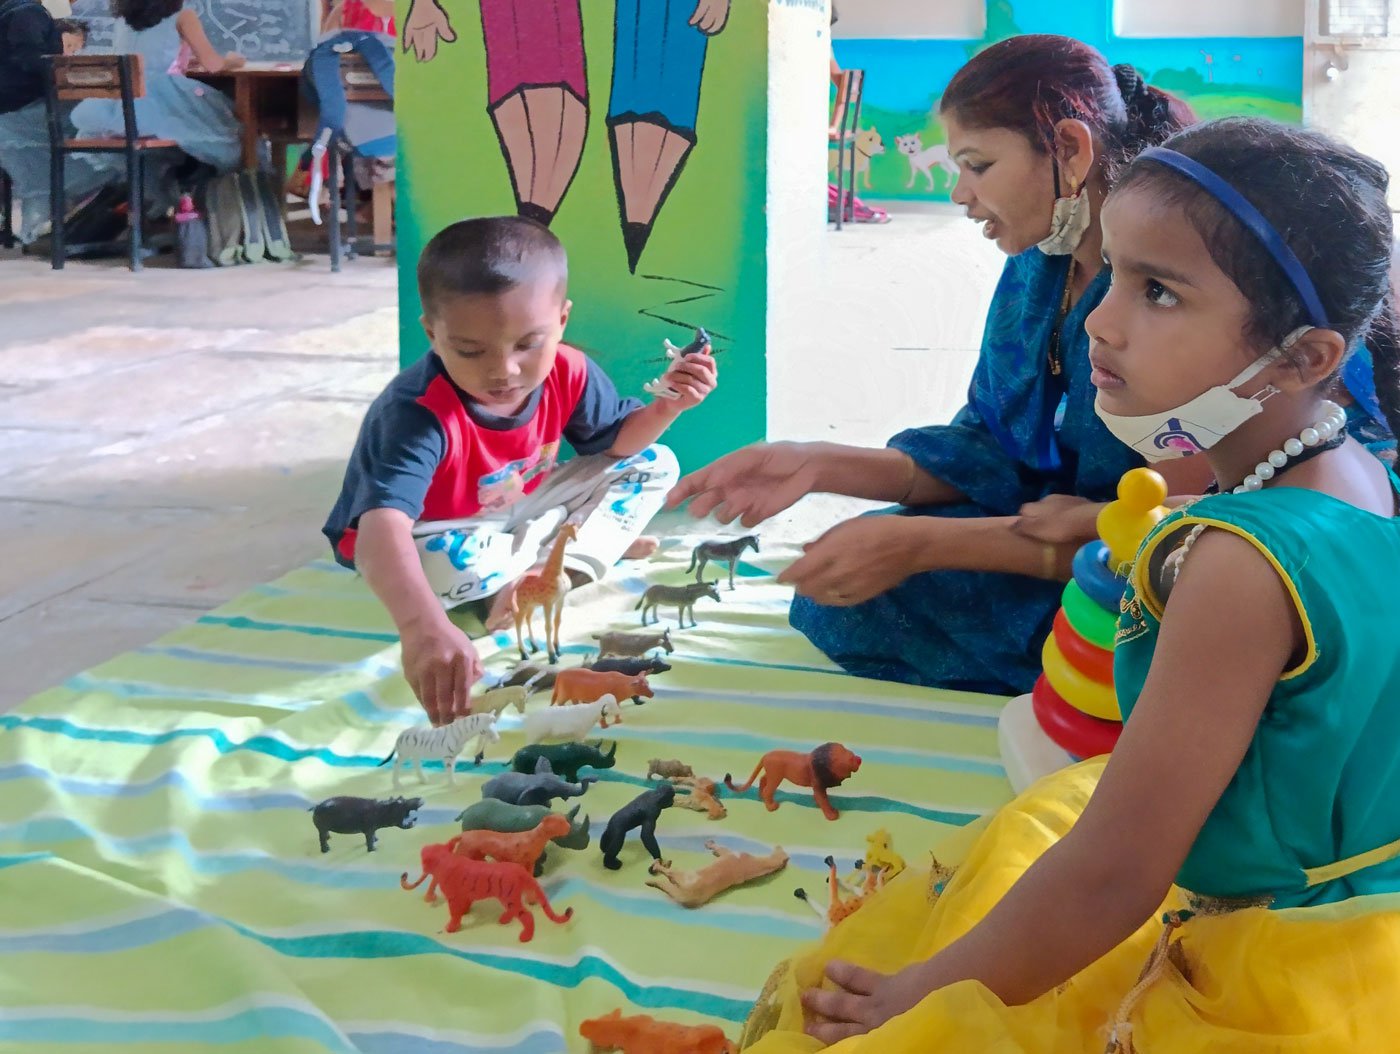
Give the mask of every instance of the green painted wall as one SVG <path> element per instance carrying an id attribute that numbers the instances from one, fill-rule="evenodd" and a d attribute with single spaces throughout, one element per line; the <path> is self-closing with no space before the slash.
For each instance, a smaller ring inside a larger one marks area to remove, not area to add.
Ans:
<path id="1" fill-rule="evenodd" d="M 641 385 L 664 370 L 663 337 L 683 345 L 696 324 L 713 332 L 720 366 L 720 388 L 705 404 L 683 415 L 665 438 L 688 469 L 764 435 L 765 425 L 767 66 L 767 3 L 736 0 L 724 29 L 709 39 L 694 147 L 664 205 L 635 274 L 630 272 L 623 242 L 607 122 L 614 53 L 614 0 L 581 0 L 591 114 L 578 173 L 550 226 L 570 251 L 574 313 L 565 339 L 597 357 L 623 392 L 641 396 Z M 405 365 L 426 353 L 414 272 L 421 247 L 440 227 L 466 216 L 515 212 L 516 201 L 502 148 L 487 111 L 487 73 L 479 0 L 443 0 L 456 40 L 441 44 L 431 62 L 400 55 L 395 89 L 401 157 L 398 175 L 401 359 Z M 400 3 L 400 28 L 407 22 L 408 4 Z M 521 7 L 555 0 L 515 0 Z M 698 0 L 712 10 L 720 0 Z"/>

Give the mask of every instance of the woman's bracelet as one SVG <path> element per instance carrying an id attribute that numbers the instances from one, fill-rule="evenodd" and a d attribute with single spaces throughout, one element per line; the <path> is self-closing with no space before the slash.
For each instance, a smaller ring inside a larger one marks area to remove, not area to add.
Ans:
<path id="1" fill-rule="evenodd" d="M 907 483 L 902 495 L 897 503 L 903 506 L 908 504 L 908 500 L 913 493 L 916 483 L 916 465 L 914 459 L 908 454 L 902 452 L 907 465 Z"/>

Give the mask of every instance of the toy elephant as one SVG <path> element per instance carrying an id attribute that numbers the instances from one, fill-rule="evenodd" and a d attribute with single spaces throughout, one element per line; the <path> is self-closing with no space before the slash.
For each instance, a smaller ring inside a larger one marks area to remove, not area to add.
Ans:
<path id="1" fill-rule="evenodd" d="M 518 805 L 547 805 L 554 799 L 566 799 L 583 795 L 589 785 L 597 780 L 592 777 L 585 777 L 577 781 L 567 781 L 554 774 L 546 757 L 539 757 L 534 773 L 507 772 L 485 782 L 482 787 L 482 798 L 492 798 Z"/>

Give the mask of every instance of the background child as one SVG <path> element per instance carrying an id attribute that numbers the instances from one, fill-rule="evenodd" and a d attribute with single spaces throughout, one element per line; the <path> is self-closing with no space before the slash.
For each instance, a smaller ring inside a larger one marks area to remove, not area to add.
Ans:
<path id="1" fill-rule="evenodd" d="M 546 227 L 520 217 L 497 217 L 461 221 L 440 231 L 425 247 L 418 269 L 424 328 L 433 352 L 403 371 L 369 409 L 350 460 L 343 489 L 324 529 L 338 560 L 359 570 L 395 620 L 402 637 L 405 677 L 435 723 L 466 712 L 469 687 L 481 674 L 479 659 L 468 638 L 447 619 L 444 608 L 495 596 L 493 626 L 507 612 L 514 582 L 538 563 L 567 517 L 579 529 L 564 566 L 578 582 L 598 579 L 635 544 L 678 474 L 674 455 L 654 442 L 681 412 L 700 403 L 717 384 L 714 357 L 696 354 L 674 363 L 666 378 L 681 397 L 645 405 L 620 397 L 607 374 L 581 352 L 560 343 L 569 315 L 566 251 Z M 562 440 L 581 456 L 556 471 Z"/>
<path id="2" fill-rule="evenodd" d="M 241 161 L 241 128 L 225 95 L 182 75 L 190 56 L 205 70 L 216 72 L 237 69 L 246 62 L 238 53 L 220 54 L 210 43 L 196 11 L 181 0 L 115 0 L 113 7 L 118 23 L 112 47 L 114 53 L 134 53 L 143 56 L 146 95 L 133 103 L 140 135 L 173 139 L 183 152 L 221 172 L 233 171 Z M 121 131 L 123 124 L 120 100 L 92 99 L 81 102 L 74 110 L 73 121 L 81 136 L 99 136 Z"/>
<path id="3" fill-rule="evenodd" d="M 1242 118 L 1185 131 L 1134 160 L 1103 211 L 1104 253 L 1113 271 L 1112 289 L 1087 321 L 1100 415 L 1115 434 L 1154 461 L 1203 450 L 1222 490 L 1170 515 L 1145 541 L 1129 579 L 1115 650 L 1115 683 L 1127 724 L 1112 758 L 1083 763 L 1039 783 L 992 820 L 953 875 L 905 873 L 780 980 L 776 997 L 755 1009 L 746 1050 L 810 1052 L 814 1036 L 844 1054 L 906 1050 L 1089 1051 L 1189 1054 L 1285 1050 L 1293 1054 L 1392 1049 L 1400 1012 L 1400 766 L 1400 667 L 1392 596 L 1400 585 L 1399 479 L 1346 432 L 1346 413 L 1328 399 L 1352 342 L 1367 336 L 1391 428 L 1400 422 L 1400 351 L 1387 277 L 1392 231 L 1383 166 L 1319 134 Z M 1156 920 L 1166 897 L 1167 929 Z"/>
<path id="4" fill-rule="evenodd" d="M 61 35 L 63 55 L 76 55 L 86 46 L 88 35 L 88 28 L 86 23 L 78 19 L 70 18 L 59 18 L 55 23 Z"/>

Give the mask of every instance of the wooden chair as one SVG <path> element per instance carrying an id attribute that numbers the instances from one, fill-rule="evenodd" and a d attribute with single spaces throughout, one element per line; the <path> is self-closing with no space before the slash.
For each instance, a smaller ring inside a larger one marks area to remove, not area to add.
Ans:
<path id="1" fill-rule="evenodd" d="M 829 141 L 834 143 L 837 153 L 836 185 L 837 193 L 836 229 L 841 231 L 844 222 L 852 218 L 854 211 L 855 183 L 856 176 L 855 137 L 859 127 L 865 71 L 860 69 L 848 69 L 841 72 L 832 124 L 829 130 Z"/>
<path id="2" fill-rule="evenodd" d="M 98 247 L 85 245 L 69 246 L 65 244 L 65 158 L 74 153 L 120 153 L 125 155 L 128 187 L 129 265 L 132 271 L 140 271 L 146 252 L 143 247 L 144 221 L 143 185 L 146 154 L 151 151 L 179 149 L 174 140 L 140 136 L 137 127 L 133 102 L 145 95 L 144 71 L 141 55 L 81 55 L 52 57 L 47 87 L 47 107 L 50 141 L 52 222 L 51 251 L 52 269 L 62 269 L 67 256 Z M 70 138 L 66 136 L 62 104 L 88 99 L 120 100 L 123 118 L 123 135 L 110 137 Z"/>
<path id="3" fill-rule="evenodd" d="M 358 187 L 354 173 L 353 152 L 342 136 L 335 136 L 330 145 L 329 175 L 331 206 L 329 239 L 332 271 L 340 271 L 342 253 L 353 259 L 358 249 Z M 341 56 L 340 73 L 347 103 L 371 103 L 392 104 L 392 98 L 384 89 L 363 57 L 353 51 Z M 372 201 L 373 229 L 371 251 L 392 251 L 394 247 L 393 222 L 394 187 L 390 184 L 374 184 Z M 340 212 L 342 204 L 346 211 L 346 237 L 342 238 Z"/>

